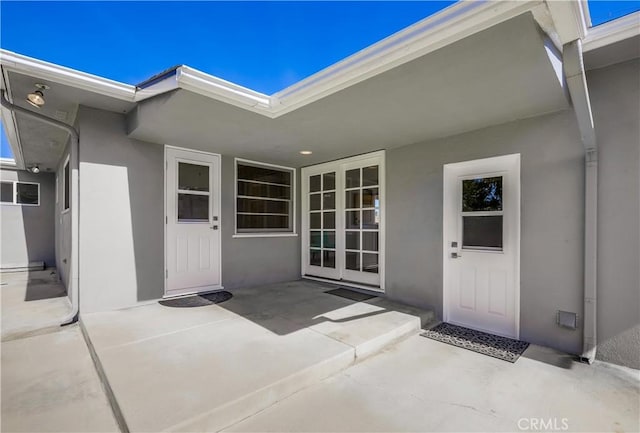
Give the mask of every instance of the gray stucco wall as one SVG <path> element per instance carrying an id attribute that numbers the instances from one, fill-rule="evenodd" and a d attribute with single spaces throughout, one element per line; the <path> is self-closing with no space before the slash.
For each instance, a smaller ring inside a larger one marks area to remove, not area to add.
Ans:
<path id="1" fill-rule="evenodd" d="M 640 369 L 640 78 L 640 60 L 636 60 L 589 72 L 587 77 L 590 93 L 599 148 L 598 259 L 598 358 Z"/>
<path id="2" fill-rule="evenodd" d="M 386 288 L 389 297 L 413 304 L 432 308 L 442 317 L 442 294 L 443 164 L 516 153 L 521 153 L 521 268 L 520 339 L 579 354 L 582 347 L 582 332 L 560 328 L 554 323 L 558 309 L 575 312 L 582 317 L 583 303 L 584 154 L 573 111 L 563 112 L 527 119 L 446 138 L 388 150 L 386 158 L 387 171 Z"/>
<path id="3" fill-rule="evenodd" d="M 0 179 L 14 181 L 34 182 L 40 184 L 40 206 L 28 206 L 5 204 L 0 204 L 0 236 L 1 240 L 0 256 L 1 260 L 0 267 L 25 267 L 31 262 L 43 261 L 48 266 L 55 266 L 56 257 L 55 252 L 54 210 L 55 204 L 55 177 L 53 173 L 43 173 L 35 174 L 25 171 L 2 169 L 0 173 Z"/>
<path id="4" fill-rule="evenodd" d="M 130 139 L 125 134 L 125 116 L 81 106 L 78 116 L 80 135 L 80 269 L 81 307 L 83 312 L 102 311 L 130 306 L 142 301 L 162 297 L 164 292 L 164 146 Z M 222 156 L 222 212 L 221 216 L 222 244 L 222 284 L 227 288 L 256 285 L 300 278 L 300 252 L 299 237 L 273 238 L 233 238 L 234 202 L 234 159 L 230 156 Z M 170 143 L 177 146 L 188 147 L 188 143 Z M 210 152 L 217 152 L 213 142 Z"/>

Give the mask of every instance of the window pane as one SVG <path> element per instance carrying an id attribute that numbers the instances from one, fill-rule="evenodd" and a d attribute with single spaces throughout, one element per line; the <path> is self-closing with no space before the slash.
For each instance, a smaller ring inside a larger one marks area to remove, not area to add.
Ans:
<path id="1" fill-rule="evenodd" d="M 379 208 L 374 210 L 362 210 L 362 217 L 363 219 L 362 224 L 362 229 L 378 229 L 379 223 Z"/>
<path id="2" fill-rule="evenodd" d="M 311 194 L 310 197 L 310 210 L 320 210 L 321 208 L 321 194 Z"/>
<path id="3" fill-rule="evenodd" d="M 478 248 L 501 249 L 503 245 L 503 216 L 463 216 L 463 247 L 470 248 Z"/>
<path id="4" fill-rule="evenodd" d="M 64 210 L 69 209 L 70 205 L 70 170 L 69 163 L 67 163 L 64 168 L 64 180 L 63 191 L 64 199 L 63 208 Z"/>
<path id="5" fill-rule="evenodd" d="M 209 191 L 209 167 L 207 166 L 179 162 L 178 167 L 178 188 L 182 190 L 201 191 Z"/>
<path id="6" fill-rule="evenodd" d="M 237 224 L 238 230 L 253 231 L 261 229 L 277 229 L 290 230 L 289 223 L 289 216 L 271 215 L 245 215 L 239 214 L 237 217 Z"/>
<path id="7" fill-rule="evenodd" d="M 317 250 L 311 249 L 310 252 L 309 259 L 310 265 L 319 266 L 321 266 L 321 250 Z"/>
<path id="8" fill-rule="evenodd" d="M 352 169 L 354 170 L 350 170 L 346 171 L 345 176 L 345 188 L 350 188 L 359 187 L 360 185 L 360 169 Z"/>
<path id="9" fill-rule="evenodd" d="M 321 191 L 321 179 L 320 175 L 314 175 L 309 178 L 309 186 L 310 192 L 316 192 Z"/>
<path id="10" fill-rule="evenodd" d="M 335 193 L 331 192 L 332 193 L 324 193 L 323 196 L 323 209 L 327 210 L 334 209 L 335 209 Z"/>
<path id="11" fill-rule="evenodd" d="M 312 231 L 311 230 L 309 240 L 310 238 L 310 246 L 320 248 L 321 246 L 321 232 L 319 231 Z"/>
<path id="12" fill-rule="evenodd" d="M 359 229 L 360 227 L 360 211 L 346 211 L 345 215 L 346 219 L 345 223 L 347 229 Z"/>
<path id="13" fill-rule="evenodd" d="M 323 225 L 325 229 L 335 229 L 335 212 L 324 212 L 323 217 Z"/>
<path id="14" fill-rule="evenodd" d="M 310 214 L 310 228 L 313 229 L 320 229 L 321 227 L 321 213 L 317 213 L 315 212 Z"/>
<path id="15" fill-rule="evenodd" d="M 18 182 L 16 186 L 17 189 L 16 194 L 16 199 L 17 203 L 26 204 L 33 204 L 37 205 L 39 203 L 38 190 L 38 184 L 19 183 Z"/>
<path id="16" fill-rule="evenodd" d="M 333 190 L 335 189 L 335 172 L 330 172 L 332 173 L 325 173 L 323 176 L 323 189 L 324 191 Z"/>
<path id="17" fill-rule="evenodd" d="M 237 203 L 238 204 L 237 211 L 243 213 L 275 213 L 287 215 L 289 214 L 289 201 L 262 200 L 258 199 L 254 199 L 238 198 Z"/>
<path id="18" fill-rule="evenodd" d="M 358 231 L 348 231 L 346 232 L 345 233 L 345 239 L 346 249 L 350 249 L 359 250 L 360 248 L 360 232 Z"/>
<path id="19" fill-rule="evenodd" d="M 13 203 L 13 182 L 1 182 L 0 185 L 0 202 L 7 203 Z"/>
<path id="20" fill-rule="evenodd" d="M 323 248 L 335 248 L 335 232 L 333 231 L 327 231 L 323 232 Z"/>
<path id="21" fill-rule="evenodd" d="M 345 255 L 345 269 L 360 271 L 360 253 L 358 252 L 346 252 Z"/>
<path id="22" fill-rule="evenodd" d="M 378 273 L 378 254 L 364 253 L 362 255 L 362 272 Z"/>
<path id="23" fill-rule="evenodd" d="M 209 218 L 209 196 L 205 195 L 178 194 L 178 221 L 189 221 L 208 222 Z"/>
<path id="24" fill-rule="evenodd" d="M 335 268 L 335 251 L 323 251 L 323 267 L 328 268 Z"/>
<path id="25" fill-rule="evenodd" d="M 238 195 L 242 196 L 261 197 L 281 199 L 290 199 L 290 187 L 284 186 L 260 184 L 261 183 L 254 183 L 240 180 L 238 183 Z"/>
<path id="26" fill-rule="evenodd" d="M 237 167 L 238 173 L 238 179 L 251 180 L 261 182 L 272 183 L 282 185 L 291 185 L 292 174 L 290 170 L 280 170 L 275 168 L 263 167 L 258 167 L 250 165 L 245 165 L 239 163 Z"/>
<path id="27" fill-rule="evenodd" d="M 351 190 L 345 192 L 345 206 L 347 209 L 352 208 L 360 208 L 360 190 Z"/>
<path id="28" fill-rule="evenodd" d="M 374 186 L 379 184 L 378 177 L 378 166 L 371 166 L 369 167 L 364 167 L 362 170 L 362 182 L 363 186 Z"/>
<path id="29" fill-rule="evenodd" d="M 378 251 L 378 232 L 362 232 L 362 249 L 369 251 Z"/>
<path id="30" fill-rule="evenodd" d="M 502 211 L 502 177 L 492 177 L 490 178 L 481 178 L 461 181 L 463 182 L 462 212 L 481 211 Z"/>
<path id="31" fill-rule="evenodd" d="M 362 189 L 362 208 L 373 207 L 379 207 L 379 201 L 378 188 L 374 188 L 370 189 Z"/>

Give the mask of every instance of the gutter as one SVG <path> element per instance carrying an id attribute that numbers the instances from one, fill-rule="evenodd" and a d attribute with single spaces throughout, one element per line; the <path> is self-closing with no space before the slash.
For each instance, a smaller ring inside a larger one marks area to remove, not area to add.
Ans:
<path id="1" fill-rule="evenodd" d="M 19 113 L 69 133 L 71 141 L 70 152 L 70 158 L 72 170 L 71 175 L 71 201 L 70 205 L 71 223 L 71 251 L 70 278 L 69 282 L 71 294 L 71 299 L 72 309 L 70 313 L 59 321 L 60 326 L 68 325 L 77 321 L 79 313 L 79 254 L 78 250 L 79 244 L 79 208 L 78 204 L 79 194 L 79 135 L 75 128 L 67 124 L 13 104 L 7 100 L 5 92 L 2 92 L 0 99 L 0 105 L 14 113 Z"/>
<path id="2" fill-rule="evenodd" d="M 591 364 L 595 359 L 597 347 L 597 215 L 598 151 L 593 119 L 582 54 L 582 43 L 580 38 L 565 44 L 563 52 L 565 77 L 574 108 L 582 140 L 585 150 L 585 179 L 584 274 L 584 309 L 583 332 L 583 351 L 581 357 Z"/>

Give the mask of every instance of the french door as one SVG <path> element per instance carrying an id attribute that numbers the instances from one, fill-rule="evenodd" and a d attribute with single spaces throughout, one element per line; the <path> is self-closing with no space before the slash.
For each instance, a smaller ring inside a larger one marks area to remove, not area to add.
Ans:
<path id="1" fill-rule="evenodd" d="M 302 267 L 304 275 L 361 284 L 374 290 L 383 290 L 384 256 L 384 152 L 373 153 L 309 167 L 302 168 L 303 214 L 303 241 Z"/>

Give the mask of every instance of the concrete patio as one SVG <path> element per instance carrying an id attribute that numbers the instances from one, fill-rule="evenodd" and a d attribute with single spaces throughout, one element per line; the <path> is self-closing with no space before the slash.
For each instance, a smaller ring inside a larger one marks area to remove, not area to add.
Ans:
<path id="1" fill-rule="evenodd" d="M 421 326 L 433 320 L 434 314 L 376 298 L 361 303 L 324 293 L 334 287 L 307 281 L 293 282 L 233 291 L 234 297 L 225 303 L 194 308 L 172 308 L 154 304 L 118 311 L 82 315 L 82 321 L 127 426 L 132 431 L 218 431 L 254 414 L 300 390 L 330 376 L 402 339 L 418 332 Z"/>

